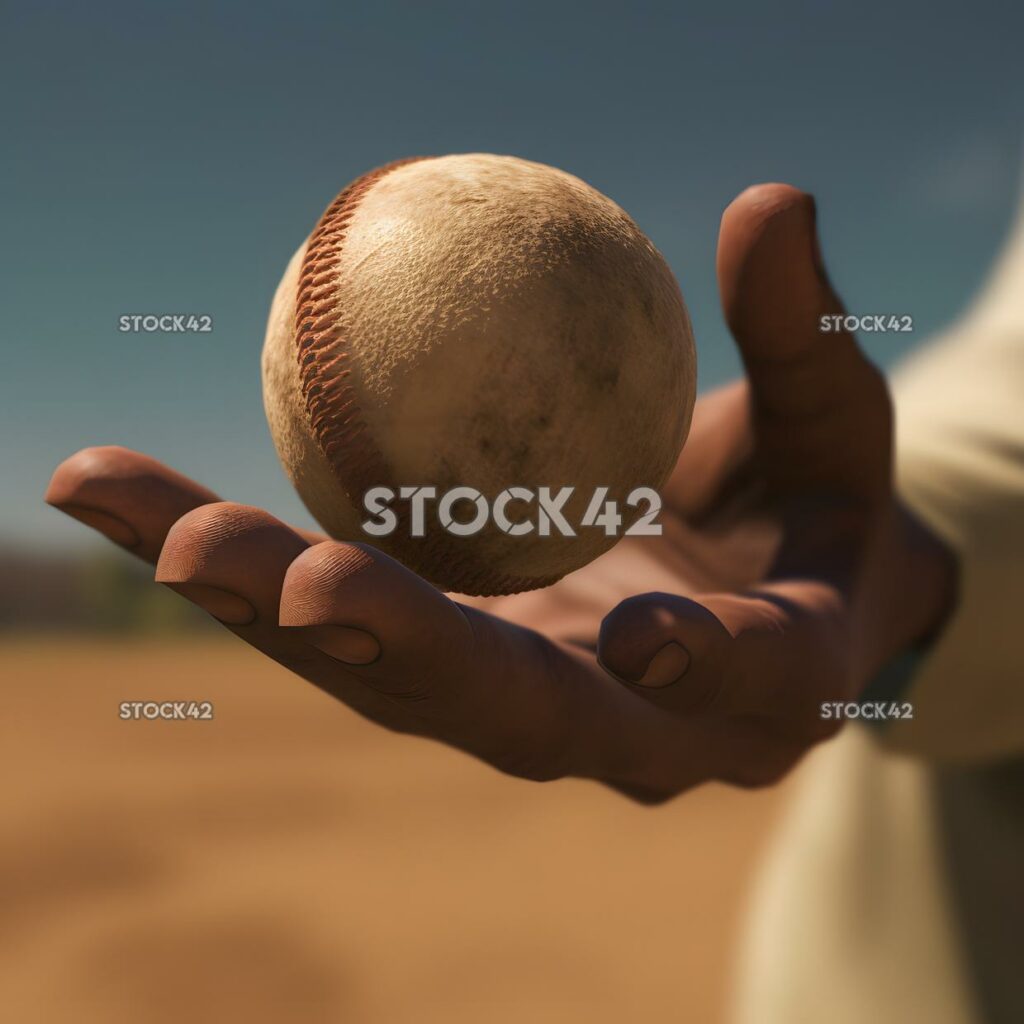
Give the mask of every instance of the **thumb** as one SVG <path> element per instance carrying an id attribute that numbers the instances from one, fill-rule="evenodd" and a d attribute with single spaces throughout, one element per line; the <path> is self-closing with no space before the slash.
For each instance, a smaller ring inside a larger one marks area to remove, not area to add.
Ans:
<path id="1" fill-rule="evenodd" d="M 724 212 L 720 230 L 717 263 L 720 294 L 726 320 L 739 347 L 749 379 L 756 446 L 770 485 L 776 492 L 829 491 L 846 496 L 864 497 L 888 490 L 890 473 L 891 411 L 884 379 L 861 351 L 852 335 L 844 330 L 823 330 L 823 319 L 845 314 L 824 270 L 817 233 L 815 202 L 810 195 L 784 184 L 760 184 L 744 191 Z"/>

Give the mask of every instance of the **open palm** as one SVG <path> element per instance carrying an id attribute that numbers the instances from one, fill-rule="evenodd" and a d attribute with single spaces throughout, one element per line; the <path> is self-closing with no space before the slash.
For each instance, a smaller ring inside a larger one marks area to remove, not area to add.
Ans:
<path id="1" fill-rule="evenodd" d="M 889 657 L 930 630 L 949 603 L 953 570 L 943 548 L 895 501 L 891 481 L 892 416 L 885 382 L 848 335 L 818 333 L 819 317 L 842 311 L 820 267 L 810 198 L 784 185 L 748 189 L 723 217 L 717 260 L 726 319 L 741 349 L 748 379 L 699 399 L 688 444 L 664 492 L 663 537 L 626 539 L 599 560 L 544 591 L 483 600 L 445 595 L 369 545 L 334 541 L 291 528 L 260 509 L 233 504 L 145 455 L 114 447 L 84 449 L 57 468 L 46 499 L 156 566 L 156 578 L 205 608 L 241 638 L 361 713 L 386 727 L 442 740 L 523 778 L 544 779 L 573 775 L 598 779 L 641 800 L 662 800 L 711 778 L 753 786 L 777 779 L 813 744 L 836 729 L 817 714 L 822 700 L 853 697 Z"/>

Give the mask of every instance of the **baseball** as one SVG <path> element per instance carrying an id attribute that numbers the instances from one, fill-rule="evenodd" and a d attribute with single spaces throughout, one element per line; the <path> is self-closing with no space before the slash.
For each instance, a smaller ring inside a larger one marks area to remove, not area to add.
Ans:
<path id="1" fill-rule="evenodd" d="M 265 409 L 280 459 L 307 508 L 333 538 L 374 544 L 443 590 L 476 595 L 505 594 L 547 586 L 606 551 L 650 510 L 641 496 L 662 487 L 677 459 L 688 430 L 695 395 L 696 363 L 691 326 L 679 288 L 663 257 L 622 208 L 581 180 L 556 168 L 508 156 L 472 154 L 404 160 L 367 173 L 340 192 L 292 258 L 272 302 L 262 360 Z"/>

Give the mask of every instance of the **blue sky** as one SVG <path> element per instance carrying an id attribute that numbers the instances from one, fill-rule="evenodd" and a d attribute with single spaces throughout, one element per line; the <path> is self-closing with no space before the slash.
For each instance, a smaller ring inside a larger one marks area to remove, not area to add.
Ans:
<path id="1" fill-rule="evenodd" d="M 94 543 L 87 532 L 40 505 L 47 478 L 60 458 L 87 444 L 120 443 L 147 451 L 236 500 L 265 505 L 286 518 L 309 522 L 280 469 L 262 416 L 258 354 L 271 293 L 290 254 L 340 187 L 364 170 L 400 156 L 483 150 L 542 160 L 579 174 L 623 205 L 652 237 L 678 274 L 698 335 L 702 388 L 734 375 L 739 367 L 718 310 L 713 271 L 718 218 L 734 194 L 755 181 L 785 180 L 815 192 L 830 273 L 851 310 L 913 314 L 916 335 L 870 339 L 868 349 L 886 364 L 960 313 L 989 268 L 1007 228 L 1020 180 L 1024 6 L 1012 3 L 633 4 L 571 3 L 396 4 L 36 3 L 5 11 L 0 56 L 5 129 L 2 268 L 4 323 L 0 401 L 1 539 L 62 548 Z M 213 317 L 209 334 L 122 334 L 118 316 L 146 312 L 197 312 Z"/>

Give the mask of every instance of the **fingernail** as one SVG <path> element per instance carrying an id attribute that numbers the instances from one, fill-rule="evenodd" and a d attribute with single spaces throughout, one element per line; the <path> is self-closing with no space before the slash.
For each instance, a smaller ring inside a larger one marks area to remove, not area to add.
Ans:
<path id="1" fill-rule="evenodd" d="M 648 688 L 664 688 L 678 681 L 687 671 L 691 662 L 690 653 L 677 642 L 668 642 L 652 658 L 643 675 L 638 679 L 632 680 L 636 685 Z"/>
<path id="2" fill-rule="evenodd" d="M 133 548 L 139 544 L 141 538 L 129 524 L 107 512 L 73 504 L 51 503 L 64 513 L 101 533 L 113 542 L 127 548 Z"/>
<path id="3" fill-rule="evenodd" d="M 365 630 L 359 628 L 335 625 L 299 626 L 306 642 L 331 657 L 346 664 L 357 666 L 369 665 L 378 659 L 381 654 L 380 644 L 372 634 Z"/>
<path id="4" fill-rule="evenodd" d="M 227 625 L 248 625 L 256 619 L 256 609 L 245 599 L 237 595 L 218 588 L 202 584 L 173 582 L 158 580 L 207 612 L 212 616 Z"/>

